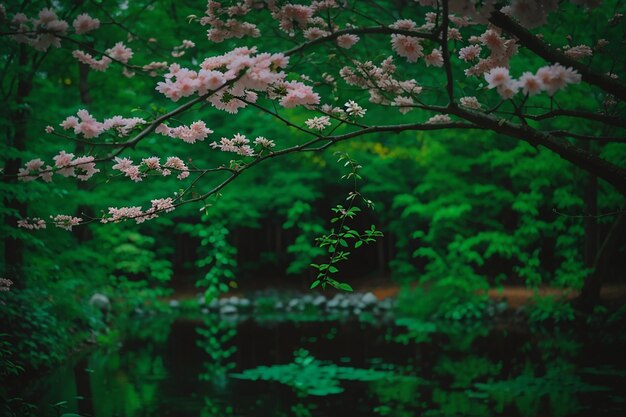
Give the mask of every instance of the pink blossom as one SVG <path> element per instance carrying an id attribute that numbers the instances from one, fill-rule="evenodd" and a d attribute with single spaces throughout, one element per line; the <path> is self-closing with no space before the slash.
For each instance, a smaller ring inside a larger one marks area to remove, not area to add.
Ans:
<path id="1" fill-rule="evenodd" d="M 443 56 L 440 49 L 433 49 L 431 53 L 425 56 L 424 57 L 426 65 L 427 66 L 442 67 L 444 63 Z"/>
<path id="2" fill-rule="evenodd" d="M 58 169 L 56 172 L 61 175 L 65 177 L 74 176 L 75 174 L 74 169 L 71 165 L 72 161 L 74 158 L 74 154 L 68 153 L 67 154 L 63 149 L 59 154 L 54 157 L 55 165 Z"/>
<path id="3" fill-rule="evenodd" d="M 96 71 L 106 71 L 112 61 L 108 56 L 104 56 L 98 61 L 89 54 L 79 50 L 75 50 L 72 52 L 72 56 L 82 63 L 89 66 L 92 69 Z"/>
<path id="4" fill-rule="evenodd" d="M 313 9 L 310 7 L 302 5 L 290 4 L 286 4 L 286 5 L 272 13 L 273 18 L 279 21 L 279 25 L 280 29 L 288 33 L 292 33 L 296 24 L 301 29 L 306 28 L 307 24 L 313 13 Z"/>
<path id="5" fill-rule="evenodd" d="M 460 31 L 456 28 L 449 28 L 448 30 L 447 39 L 449 40 L 453 40 L 462 41 L 463 39 Z"/>
<path id="6" fill-rule="evenodd" d="M 478 38 L 481 43 L 485 46 L 491 50 L 492 55 L 496 56 L 500 56 L 504 54 L 506 50 L 505 42 L 498 32 L 492 29 L 488 29 Z"/>
<path id="7" fill-rule="evenodd" d="M 39 177 L 45 182 L 49 183 L 52 181 L 53 171 L 53 167 L 49 165 L 47 165 L 44 170 L 40 171 Z"/>
<path id="8" fill-rule="evenodd" d="M 478 58 L 481 50 L 481 47 L 478 45 L 470 45 L 459 50 L 459 58 L 465 62 L 474 60 Z"/>
<path id="9" fill-rule="evenodd" d="M 450 117 L 446 114 L 440 114 L 433 116 L 425 122 L 427 123 L 425 124 L 435 124 L 450 123 L 451 121 Z"/>
<path id="10" fill-rule="evenodd" d="M 477 98 L 473 96 L 468 96 L 460 98 L 460 102 L 461 106 L 471 109 L 478 110 L 481 108 L 481 105 Z"/>
<path id="11" fill-rule="evenodd" d="M 307 40 L 313 40 L 325 37 L 331 34 L 329 32 L 316 27 L 312 27 L 307 29 L 303 32 L 304 36 Z"/>
<path id="12" fill-rule="evenodd" d="M 102 125 L 104 130 L 116 129 L 119 136 L 126 136 L 136 127 L 148 123 L 142 118 L 125 118 L 121 116 L 113 116 L 113 118 L 105 119 Z"/>
<path id="13" fill-rule="evenodd" d="M 0 278 L 0 292 L 6 292 L 10 291 L 10 287 L 13 285 L 13 281 L 9 279 L 4 278 Z"/>
<path id="14" fill-rule="evenodd" d="M 34 217 L 36 218 L 28 218 L 22 219 L 17 221 L 17 225 L 19 228 L 23 228 L 31 230 L 37 230 L 44 229 L 46 228 L 46 224 L 44 220 L 40 218 Z"/>
<path id="15" fill-rule="evenodd" d="M 77 179 L 82 181 L 86 181 L 92 177 L 96 173 L 101 172 L 96 167 L 93 156 L 83 156 L 75 159 L 73 162 L 75 169 L 83 173 L 76 175 Z"/>
<path id="16" fill-rule="evenodd" d="M 485 75 L 485 79 L 488 83 L 488 88 L 491 89 L 504 85 L 512 81 L 510 76 L 508 68 L 501 67 L 497 67 L 492 69 L 487 73 Z"/>
<path id="17" fill-rule="evenodd" d="M 579 60 L 593 55 L 593 50 L 589 46 L 585 45 L 579 45 L 565 49 L 564 54 L 572 59 Z"/>
<path id="18" fill-rule="evenodd" d="M 319 95 L 313 92 L 313 88 L 297 81 L 290 81 L 281 85 L 286 89 L 286 94 L 280 99 L 279 103 L 286 108 L 292 108 L 301 105 L 308 105 L 319 104 Z"/>
<path id="19" fill-rule="evenodd" d="M 532 96 L 540 92 L 543 88 L 540 78 L 529 72 L 524 72 L 517 82 L 522 89 L 523 93 L 527 95 Z"/>
<path id="20" fill-rule="evenodd" d="M 309 129 L 317 130 L 321 131 L 325 129 L 326 127 L 331 125 L 330 118 L 327 116 L 323 116 L 319 117 L 314 117 L 305 121 L 305 123 Z"/>
<path id="21" fill-rule="evenodd" d="M 536 76 L 541 82 L 543 90 L 544 90 L 551 96 L 555 94 L 558 90 L 565 88 L 569 84 L 575 84 L 581 82 L 581 75 L 575 70 L 571 68 L 567 68 L 557 63 L 550 66 L 544 66 L 537 71 Z"/>
<path id="22" fill-rule="evenodd" d="M 130 158 L 126 157 L 122 158 L 116 156 L 113 160 L 117 163 L 111 169 L 119 170 L 132 180 L 136 182 L 140 182 L 145 174 L 141 173 L 139 167 L 133 164 L 133 162 Z"/>
<path id="23" fill-rule="evenodd" d="M 253 141 L 254 145 L 260 146 L 260 147 L 268 149 L 275 147 L 275 145 L 274 141 L 259 136 Z"/>
<path id="24" fill-rule="evenodd" d="M 345 103 L 346 113 L 351 116 L 356 117 L 364 117 L 365 114 L 367 110 L 362 107 L 354 101 L 353 100 L 349 100 L 349 101 Z"/>
<path id="25" fill-rule="evenodd" d="M 64 215 L 58 214 L 53 219 L 53 223 L 58 227 L 68 231 L 72 231 L 72 227 L 79 225 L 83 220 L 83 219 L 79 217 L 75 217 L 68 215 Z"/>
<path id="26" fill-rule="evenodd" d="M 189 126 L 181 126 L 174 128 L 165 128 L 168 130 L 164 134 L 171 137 L 180 139 L 187 143 L 193 144 L 197 141 L 202 141 L 210 134 L 214 132 L 211 129 L 207 128 L 203 121 L 198 121 L 193 123 Z M 160 130 L 156 133 L 161 133 L 164 129 L 158 129 L 154 131 Z"/>
<path id="27" fill-rule="evenodd" d="M 351 34 L 344 34 L 346 35 L 341 35 L 337 37 L 336 42 L 338 46 L 345 49 L 349 49 L 359 41 L 359 37 L 357 35 Z"/>
<path id="28" fill-rule="evenodd" d="M 57 20 L 57 16 L 55 12 L 52 10 L 48 8 L 43 8 L 39 13 L 39 22 L 42 24 L 47 24 Z"/>
<path id="29" fill-rule="evenodd" d="M 414 21 L 407 19 L 396 20 L 391 26 L 390 24 L 390 28 L 394 29 L 407 30 L 411 30 L 416 29 L 417 25 Z"/>
<path id="30" fill-rule="evenodd" d="M 176 170 L 180 172 L 177 178 L 181 180 L 188 177 L 190 174 L 188 168 L 185 164 L 180 158 L 172 156 L 167 158 L 166 162 L 163 167 L 172 169 Z M 170 175 L 164 172 L 167 170 L 163 170 L 163 175 Z"/>
<path id="31" fill-rule="evenodd" d="M 49 134 L 54 132 L 54 128 L 51 126 L 49 125 L 45 127 L 45 132 Z"/>
<path id="32" fill-rule="evenodd" d="M 497 91 L 503 99 L 509 99 L 515 95 L 518 92 L 519 88 L 519 84 L 515 81 L 511 80 L 509 81 L 504 83 L 497 86 Z"/>
<path id="33" fill-rule="evenodd" d="M 117 42 L 114 47 L 107 49 L 106 52 L 109 55 L 115 60 L 123 63 L 127 63 L 131 59 L 133 55 L 133 50 L 125 46 L 122 42 Z"/>
<path id="34" fill-rule="evenodd" d="M 161 166 L 160 165 L 160 158 L 156 157 L 148 157 L 150 158 L 146 158 L 142 159 L 142 162 L 148 169 L 153 170 L 160 170 Z"/>
<path id="35" fill-rule="evenodd" d="M 416 62 L 418 58 L 423 57 L 423 48 L 420 43 L 420 39 L 415 37 L 410 37 L 402 35 L 392 34 L 391 39 L 392 49 L 400 56 L 406 58 L 408 62 Z"/>
<path id="36" fill-rule="evenodd" d="M 401 96 L 397 96 L 394 100 L 393 105 L 399 107 L 399 109 L 400 113 L 405 114 L 409 112 L 414 109 L 413 108 L 414 101 L 411 97 Z"/>
<path id="37" fill-rule="evenodd" d="M 98 137 L 105 129 L 103 124 L 97 121 L 91 116 L 87 110 L 82 109 L 77 112 L 78 117 L 82 120 L 79 124 L 74 127 L 74 132 L 77 134 L 82 134 L 86 138 L 91 138 Z"/>
<path id="38" fill-rule="evenodd" d="M 136 223 L 142 223 L 145 219 L 142 212 L 141 207 L 137 206 L 131 207 L 124 207 L 120 208 L 114 207 L 109 207 L 108 210 L 109 217 L 103 217 L 101 221 L 103 223 L 115 222 L 116 223 L 128 219 L 135 219 Z"/>
<path id="39" fill-rule="evenodd" d="M 26 169 L 30 171 L 36 171 L 40 169 L 44 164 L 44 163 L 41 159 L 37 158 L 27 162 L 25 165 Z"/>
<path id="40" fill-rule="evenodd" d="M 224 152 L 230 152 L 235 153 L 242 156 L 254 156 L 254 150 L 249 146 L 250 141 L 243 135 L 238 133 L 233 136 L 232 140 L 225 137 L 221 138 L 219 143 L 214 142 L 209 145 L 214 149 L 218 149 Z"/>
<path id="41" fill-rule="evenodd" d="M 88 14 L 84 13 L 79 15 L 78 15 L 72 24 L 75 30 L 76 34 L 83 34 L 94 30 L 99 28 L 100 24 L 99 19 L 95 18 L 91 18 Z"/>

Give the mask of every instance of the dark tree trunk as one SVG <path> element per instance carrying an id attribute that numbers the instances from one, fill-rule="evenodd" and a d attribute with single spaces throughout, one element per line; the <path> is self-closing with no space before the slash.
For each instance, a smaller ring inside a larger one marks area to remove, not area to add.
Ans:
<path id="1" fill-rule="evenodd" d="M 595 258 L 593 265 L 593 271 L 586 279 L 579 297 L 577 301 L 577 306 L 581 311 L 590 312 L 598 304 L 600 297 L 600 291 L 604 277 L 609 273 L 611 262 L 617 254 L 620 245 L 623 241 L 626 230 L 626 213 L 621 213 L 612 225 Z"/>
<path id="2" fill-rule="evenodd" d="M 18 74 L 16 100 L 16 109 L 12 113 L 12 125 L 7 132 L 7 147 L 20 151 L 25 151 L 29 110 L 25 102 L 32 88 L 32 73 L 28 72 Z M 4 256 L 5 264 L 4 276 L 8 278 L 20 278 L 22 274 L 24 242 L 18 238 L 7 235 L 4 239 Z M 5 207 L 15 213 L 4 216 L 4 224 L 7 229 L 15 228 L 18 220 L 26 216 L 26 204 L 11 196 L 6 196 L 5 201 Z M 17 182 L 16 176 L 22 164 L 21 158 L 12 158 L 7 160 L 4 171 L 5 175 L 4 180 L 10 183 Z M 22 68 L 28 67 L 28 55 L 24 45 L 20 45 L 19 56 L 19 63 Z M 14 280 L 18 286 L 19 281 Z"/>

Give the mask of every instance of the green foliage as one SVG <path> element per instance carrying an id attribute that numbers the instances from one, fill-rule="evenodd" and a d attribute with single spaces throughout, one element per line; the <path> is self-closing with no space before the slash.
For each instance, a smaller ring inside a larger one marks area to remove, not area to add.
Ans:
<path id="1" fill-rule="evenodd" d="M 219 315 L 211 314 L 203 316 L 203 326 L 196 329 L 197 333 L 200 335 L 200 339 L 195 343 L 204 351 L 207 357 L 203 364 L 203 370 L 199 377 L 201 380 L 214 381 L 223 381 L 227 373 L 234 369 L 236 365 L 232 358 L 237 351 L 237 347 L 233 345 L 233 340 L 237 333 L 236 328 L 232 325 L 220 319 Z"/>
<path id="2" fill-rule="evenodd" d="M 328 263 L 310 265 L 318 271 L 318 275 L 310 286 L 311 290 L 320 284 L 324 290 L 327 284 L 339 290 L 353 292 L 352 287 L 347 283 L 337 281 L 334 277 L 339 271 L 337 264 L 342 261 L 347 261 L 351 252 L 347 250 L 351 247 L 357 249 L 364 244 L 375 242 L 377 238 L 383 236 L 382 232 L 378 231 L 374 224 L 362 232 L 352 229 L 349 224 L 362 209 L 355 204 L 364 203 L 366 207 L 373 209 L 374 205 L 372 201 L 367 199 L 358 191 L 357 182 L 363 178 L 358 174 L 362 167 L 346 153 L 338 153 L 339 157 L 337 162 L 344 162 L 344 167 L 350 166 L 350 172 L 341 178 L 353 181 L 353 189 L 346 199 L 350 204 L 346 207 L 339 205 L 331 209 L 335 215 L 331 220 L 331 224 L 337 224 L 337 228 L 332 228 L 330 232 L 316 239 L 320 248 L 326 248 L 329 258 Z"/>
<path id="3" fill-rule="evenodd" d="M 552 296 L 540 296 L 536 294 L 533 298 L 531 303 L 526 307 L 528 316 L 531 322 L 541 322 L 552 321 L 558 323 L 562 322 L 573 321 L 575 317 L 575 312 L 572 304 L 562 297 Z"/>
<path id="4" fill-rule="evenodd" d="M 290 364 L 267 366 L 246 370 L 241 373 L 231 374 L 232 377 L 243 379 L 273 381 L 288 385 L 301 395 L 325 396 L 340 393 L 345 390 L 339 384 L 341 380 L 364 381 L 371 381 L 393 379 L 394 375 L 388 372 L 371 369 L 362 369 L 342 366 L 317 360 L 304 349 L 298 349 L 294 354 L 294 362 Z"/>

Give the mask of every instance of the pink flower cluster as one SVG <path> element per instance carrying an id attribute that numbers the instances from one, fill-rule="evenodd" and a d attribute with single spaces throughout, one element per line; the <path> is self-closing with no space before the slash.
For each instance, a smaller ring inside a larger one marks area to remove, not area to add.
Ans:
<path id="1" fill-rule="evenodd" d="M 133 52 L 131 48 L 126 47 L 123 42 L 117 42 L 113 47 L 106 50 L 106 52 L 110 57 L 116 61 L 123 63 L 127 63 L 133 56 Z"/>
<path id="2" fill-rule="evenodd" d="M 320 98 L 318 94 L 313 91 L 312 87 L 298 81 L 290 81 L 277 84 L 276 89 L 270 96 L 271 97 L 275 95 L 276 91 L 280 91 L 280 98 L 279 103 L 286 108 L 292 108 L 299 105 L 308 106 L 316 104 L 319 104 Z"/>
<path id="3" fill-rule="evenodd" d="M 518 47 L 516 41 L 512 39 L 504 39 L 496 29 L 487 29 L 484 33 L 479 36 L 471 36 L 468 41 L 474 45 L 463 48 L 459 51 L 459 57 L 465 61 L 472 61 L 478 58 L 478 62 L 472 67 L 465 70 L 465 76 L 479 76 L 497 67 L 508 67 L 510 58 L 518 52 Z M 480 44 L 489 50 L 490 54 L 487 58 L 480 58 L 479 54 L 481 50 Z"/>
<path id="4" fill-rule="evenodd" d="M 46 182 L 51 182 L 54 173 L 67 177 L 74 176 L 80 180 L 85 181 L 92 177 L 92 176 L 100 171 L 96 166 L 93 156 L 85 156 L 74 158 L 74 154 L 68 153 L 64 151 L 59 151 L 61 152 L 52 159 L 55 161 L 55 168 L 49 165 L 42 170 L 44 163 L 41 159 L 34 159 L 26 163 L 24 168 L 20 168 L 18 175 L 18 179 L 25 182 L 34 180 L 40 178 Z"/>
<path id="5" fill-rule="evenodd" d="M 417 95 L 422 91 L 422 87 L 418 86 L 414 79 L 401 81 L 397 80 L 394 76 L 396 67 L 391 56 L 381 62 L 380 66 L 376 66 L 370 61 L 363 63 L 354 60 L 355 68 L 348 67 L 344 67 L 340 70 L 340 74 L 347 84 L 368 90 L 370 97 L 370 102 L 381 104 L 390 104 L 398 96 Z"/>
<path id="6" fill-rule="evenodd" d="M 398 55 L 407 59 L 408 62 L 416 62 L 418 58 L 423 57 L 423 48 L 420 43 L 420 39 L 416 37 L 412 37 L 404 35 L 392 34 L 391 37 L 391 43 L 393 51 Z"/>
<path id="7" fill-rule="evenodd" d="M 0 278 L 0 292 L 8 292 L 13 284 L 13 281 L 9 279 L 4 278 Z"/>
<path id="8" fill-rule="evenodd" d="M 209 91 L 213 91 L 208 100 L 215 108 L 236 114 L 240 108 L 246 107 L 246 102 L 254 103 L 257 99 L 257 92 L 266 92 L 270 99 L 280 99 L 280 104 L 286 107 L 294 107 L 298 105 L 309 105 L 319 103 L 319 96 L 313 92 L 311 87 L 297 81 L 284 82 L 286 74 L 279 69 L 287 67 L 289 59 L 282 54 L 257 53 L 256 48 L 241 47 L 222 55 L 205 59 L 200 65 L 201 69 L 197 72 L 174 64 L 170 68 L 169 73 L 165 75 L 165 81 L 158 83 L 156 89 L 174 101 L 193 94 L 206 95 Z M 227 88 L 221 88 L 227 82 L 231 83 Z"/>
<path id="9" fill-rule="evenodd" d="M 82 63 L 89 66 L 92 70 L 103 72 L 107 70 L 112 61 L 109 57 L 105 56 L 102 57 L 98 60 L 96 59 L 90 54 L 80 50 L 75 50 L 72 52 L 72 56 Z"/>
<path id="10" fill-rule="evenodd" d="M 195 47 L 195 43 L 193 41 L 187 40 L 183 40 L 181 44 L 182 45 L 175 46 L 172 52 L 171 53 L 172 56 L 176 58 L 181 57 L 185 54 L 185 49 L 190 49 Z"/>
<path id="11" fill-rule="evenodd" d="M 99 28 L 100 26 L 100 19 L 90 17 L 88 14 L 84 13 L 77 16 L 73 22 L 72 25 L 74 28 L 76 34 L 82 34 L 90 32 Z"/>
<path id="12" fill-rule="evenodd" d="M 65 130 L 72 129 L 76 135 L 81 134 L 86 138 L 96 138 L 106 131 L 114 129 L 119 136 L 128 136 L 131 131 L 136 127 L 147 123 L 143 118 L 125 118 L 121 116 L 114 116 L 99 123 L 87 110 L 82 109 L 77 111 L 77 116 L 69 116 L 59 125 Z"/>
<path id="13" fill-rule="evenodd" d="M 155 130 L 155 132 L 161 134 L 174 138 L 178 138 L 187 143 L 193 144 L 197 141 L 203 141 L 210 134 L 214 132 L 211 129 L 207 128 L 205 123 L 202 121 L 197 121 L 188 126 L 179 126 L 174 128 L 170 128 L 164 124 L 160 124 Z"/>
<path id="14" fill-rule="evenodd" d="M 359 37 L 357 35 L 351 34 L 344 34 L 346 35 L 341 35 L 337 37 L 336 42 L 338 46 L 345 49 L 349 49 L 359 41 Z"/>
<path id="15" fill-rule="evenodd" d="M 593 55 L 593 50 L 589 46 L 585 45 L 578 45 L 571 47 L 564 47 L 564 54 L 572 59 L 579 60 Z"/>
<path id="16" fill-rule="evenodd" d="M 34 217 L 36 218 L 28 218 L 22 219 L 17 221 L 17 226 L 20 228 L 24 228 L 30 230 L 37 230 L 44 229 L 46 228 L 46 224 L 44 220 L 40 218 Z"/>
<path id="17" fill-rule="evenodd" d="M 451 118 L 446 114 L 440 114 L 433 116 L 424 123 L 429 124 L 442 124 L 449 123 L 451 122 Z"/>
<path id="18" fill-rule="evenodd" d="M 250 140 L 244 135 L 237 133 L 230 139 L 223 137 L 221 138 L 219 143 L 213 142 L 209 145 L 214 149 L 218 149 L 224 152 L 230 152 L 235 153 L 242 156 L 255 156 L 254 151 L 250 144 Z"/>
<path id="19" fill-rule="evenodd" d="M 151 207 L 144 212 L 141 207 L 137 206 L 117 208 L 118 207 L 110 207 L 108 210 L 108 217 L 104 217 L 101 219 L 101 223 L 108 223 L 113 222 L 115 223 L 126 220 L 133 219 L 139 224 L 152 219 L 157 218 L 159 213 L 165 212 L 165 213 L 173 211 L 175 208 L 172 198 L 165 198 L 163 199 L 157 199 L 151 200 Z"/>
<path id="20" fill-rule="evenodd" d="M 23 13 L 16 13 L 11 21 L 12 29 L 20 33 L 12 36 L 13 40 L 19 43 L 23 43 L 28 45 L 39 51 L 45 51 L 52 46 L 59 48 L 61 45 L 61 39 L 56 35 L 65 35 L 69 26 L 67 22 L 59 19 L 54 11 L 48 8 L 44 8 L 39 13 L 37 18 L 29 18 Z"/>
<path id="21" fill-rule="evenodd" d="M 75 217 L 68 215 L 63 215 L 59 214 L 52 218 L 54 224 L 58 227 L 68 231 L 71 231 L 74 226 L 80 225 L 83 219 L 79 217 Z"/>
<path id="22" fill-rule="evenodd" d="M 544 90 L 549 96 L 553 96 L 558 90 L 564 89 L 568 84 L 575 84 L 581 82 L 581 76 L 577 71 L 571 68 L 567 68 L 559 64 L 554 64 L 550 66 L 545 66 L 537 70 L 536 75 L 526 71 L 518 80 L 511 78 L 508 68 L 500 67 L 494 68 L 485 74 L 485 79 L 488 83 L 488 88 L 492 89 L 496 88 L 501 97 L 505 99 L 511 98 L 521 89 L 524 94 L 532 96 Z"/>
<path id="23" fill-rule="evenodd" d="M 218 43 L 222 42 L 227 39 L 236 38 L 240 39 L 245 36 L 256 37 L 260 37 L 260 32 L 255 24 L 247 22 L 241 22 L 233 18 L 236 16 L 244 16 L 250 12 L 251 8 L 249 4 L 241 3 L 227 8 L 223 8 L 220 2 L 209 0 L 206 13 L 200 20 L 200 25 L 210 25 L 212 28 L 207 31 L 207 36 L 209 40 Z"/>
<path id="24" fill-rule="evenodd" d="M 139 165 L 135 165 L 131 158 L 125 157 L 124 158 L 117 157 L 113 160 L 117 163 L 112 168 L 120 171 L 125 174 L 125 176 L 136 182 L 142 181 L 148 171 L 155 171 L 164 176 L 170 176 L 172 170 L 179 171 L 177 178 L 181 180 L 186 178 L 190 175 L 189 170 L 185 163 L 179 157 L 168 157 L 165 164 L 161 165 L 160 158 L 154 157 L 144 158 Z M 142 164 L 145 168 L 142 171 Z"/>
<path id="25" fill-rule="evenodd" d="M 115 46 L 106 50 L 108 56 L 104 55 L 99 59 L 96 59 L 90 54 L 80 50 L 75 50 L 72 52 L 72 56 L 82 63 L 89 66 L 93 70 L 102 72 L 106 71 L 114 60 L 118 62 L 126 64 L 133 55 L 132 49 L 126 47 L 122 42 L 118 42 Z"/>
<path id="26" fill-rule="evenodd" d="M 329 116 L 323 116 L 319 117 L 314 117 L 305 121 L 305 123 L 309 129 L 311 129 L 321 131 L 325 129 L 326 127 L 331 125 L 330 119 Z"/>
<path id="27" fill-rule="evenodd" d="M 272 12 L 272 17 L 279 22 L 279 26 L 281 30 L 292 35 L 297 27 L 301 29 L 305 29 L 313 15 L 314 9 L 309 6 L 289 3 L 280 8 L 275 8 Z"/>

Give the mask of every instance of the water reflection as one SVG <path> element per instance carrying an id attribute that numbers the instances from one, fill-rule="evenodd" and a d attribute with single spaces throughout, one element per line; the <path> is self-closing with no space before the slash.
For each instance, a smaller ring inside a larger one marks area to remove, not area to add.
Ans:
<path id="1" fill-rule="evenodd" d="M 194 320 L 164 316 L 134 321 L 124 346 L 112 351 L 95 351 L 74 364 L 62 367 L 20 393 L 40 406 L 41 415 L 54 416 L 58 411 L 98 417 L 189 416 L 398 416 L 573 416 L 623 416 L 626 402 L 625 337 L 614 328 L 594 333 L 586 329 L 530 329 L 522 325 L 446 324 L 404 319 L 381 321 L 300 321 L 278 320 L 226 322 L 210 313 Z"/>

